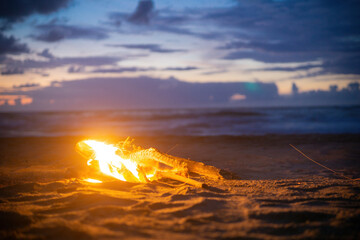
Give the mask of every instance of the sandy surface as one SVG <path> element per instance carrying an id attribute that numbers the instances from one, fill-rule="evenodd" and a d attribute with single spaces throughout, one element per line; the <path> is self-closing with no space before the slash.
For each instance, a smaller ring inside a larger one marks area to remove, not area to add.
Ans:
<path id="1" fill-rule="evenodd" d="M 340 179 L 301 156 L 287 144 L 291 143 L 316 160 L 352 178 L 360 178 L 360 135 L 300 135 L 257 137 L 138 137 L 135 142 L 144 147 L 155 147 L 166 153 L 171 148 L 170 154 L 203 162 L 237 173 L 243 180 L 233 180 L 215 181 L 194 176 L 197 180 L 205 182 L 212 187 L 205 189 L 199 189 L 170 180 L 148 184 L 137 184 L 115 181 L 93 184 L 81 180 L 93 175 L 86 166 L 86 161 L 76 154 L 74 147 L 76 142 L 84 139 L 79 137 L 39 138 L 0 138 L 0 238 L 5 239 L 21 238 L 44 239 L 164 239 L 168 238 L 177 239 L 275 239 L 319 239 L 360 239 L 360 182 Z"/>

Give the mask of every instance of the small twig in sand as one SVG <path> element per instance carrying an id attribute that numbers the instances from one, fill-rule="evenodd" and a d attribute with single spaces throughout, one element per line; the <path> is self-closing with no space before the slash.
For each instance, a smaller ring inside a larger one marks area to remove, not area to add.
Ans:
<path id="1" fill-rule="evenodd" d="M 289 145 L 305 157 L 313 162 L 318 165 L 326 169 L 343 178 L 350 180 L 359 180 L 359 178 L 355 179 L 350 178 L 331 169 L 312 159 L 306 155 L 301 151 L 297 148 L 291 144 L 289 144 Z"/>

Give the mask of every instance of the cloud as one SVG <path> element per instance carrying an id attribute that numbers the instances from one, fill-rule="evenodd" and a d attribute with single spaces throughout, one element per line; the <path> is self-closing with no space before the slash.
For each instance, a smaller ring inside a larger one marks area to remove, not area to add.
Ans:
<path id="1" fill-rule="evenodd" d="M 51 58 L 46 61 L 41 61 L 29 59 L 23 60 L 6 59 L 6 68 L 18 68 L 26 70 L 27 69 L 50 69 L 69 65 L 74 66 L 80 67 L 91 66 L 96 66 L 113 65 L 122 59 L 118 57 L 104 56 L 90 56 L 86 57 L 67 57 L 59 58 L 55 57 Z M 48 54 L 52 54 L 49 51 Z"/>
<path id="2" fill-rule="evenodd" d="M 37 54 L 39 56 L 41 56 L 49 59 L 53 59 L 54 57 L 54 55 L 50 53 L 49 49 L 44 49 L 42 52 Z"/>
<path id="3" fill-rule="evenodd" d="M 20 21 L 24 19 L 24 18 L 33 14 L 49 14 L 67 6 L 71 0 L 48 0 L 44 1 L 40 0 L 0 0 L 0 18 L 9 23 Z"/>
<path id="4" fill-rule="evenodd" d="M 140 72 L 156 70 L 155 68 L 147 68 L 129 67 L 122 67 L 118 68 L 102 69 L 98 69 L 91 71 L 94 73 L 115 73 L 132 72 Z"/>
<path id="5" fill-rule="evenodd" d="M 145 68 L 133 67 L 128 67 L 108 68 L 99 68 L 92 71 L 92 73 L 114 73 L 133 72 L 138 72 L 157 71 L 189 71 L 199 69 L 198 67 L 188 66 L 186 67 L 175 67 L 159 68 L 149 67 Z"/>
<path id="6" fill-rule="evenodd" d="M 199 69 L 196 67 L 192 66 L 188 66 L 186 67 L 174 67 L 160 68 L 149 67 L 145 68 L 133 67 L 128 67 L 108 68 L 99 68 L 92 71 L 92 73 L 114 73 L 133 72 L 137 72 L 156 71 L 189 71 Z"/>
<path id="7" fill-rule="evenodd" d="M 232 60 L 248 58 L 263 62 L 272 63 L 312 61 L 320 58 L 323 62 L 323 73 L 359 74 L 360 62 L 356 60 L 360 58 L 360 43 L 359 39 L 360 33 L 360 2 L 355 0 L 330 2 L 325 0 L 303 1 L 284 1 L 257 0 L 253 1 L 239 1 L 235 7 L 213 11 L 206 14 L 204 18 L 226 27 L 223 30 L 233 38 L 220 48 L 228 51 L 223 59 Z"/>
<path id="8" fill-rule="evenodd" d="M 136 24 L 148 24 L 150 20 L 150 15 L 152 11 L 154 8 L 154 4 L 152 0 L 141 0 L 138 4 L 138 5 L 135 11 L 128 19 L 129 22 Z"/>
<path id="9" fill-rule="evenodd" d="M 326 59 L 323 66 L 324 68 L 324 73 L 330 73 L 351 74 L 360 74 L 360 52 L 356 52 L 356 53 L 347 56 L 343 56 L 336 58 L 330 58 Z"/>
<path id="10" fill-rule="evenodd" d="M 170 67 L 162 69 L 165 71 L 187 71 L 196 70 L 200 68 L 192 66 L 188 66 L 186 67 Z"/>
<path id="11" fill-rule="evenodd" d="M 12 36 L 6 37 L 8 36 L 6 36 L 0 32 L 0 55 L 9 54 L 15 54 L 28 53 L 29 51 L 28 45 L 19 43 L 19 41 Z"/>
<path id="12" fill-rule="evenodd" d="M 220 70 L 216 70 L 204 72 L 203 71 L 202 75 L 212 75 L 216 74 L 225 73 L 229 71 L 225 69 L 218 69 Z"/>
<path id="13" fill-rule="evenodd" d="M 132 28 L 131 33 L 134 33 L 134 30 L 141 34 L 153 31 L 162 32 L 180 35 L 192 36 L 209 40 L 210 39 L 223 39 L 222 32 L 216 31 L 209 31 L 208 26 L 210 26 L 207 20 L 203 21 L 202 17 L 203 11 L 188 9 L 186 11 L 173 11 L 170 9 L 162 9 L 155 11 L 152 1 L 140 1 L 138 6 L 134 13 L 129 18 L 128 14 L 121 12 L 112 12 L 108 14 L 109 23 L 117 28 L 120 27 L 123 21 L 130 21 L 130 22 L 141 26 L 137 28 Z M 191 30 L 191 26 L 198 26 L 198 31 Z M 135 15 L 136 17 L 132 20 Z"/>
<path id="14" fill-rule="evenodd" d="M 263 52 L 255 50 L 239 50 L 241 51 L 236 51 L 228 53 L 227 55 L 223 57 L 223 59 L 230 60 L 247 59 L 251 59 L 262 62 L 271 63 L 279 63 L 300 62 L 305 62 L 314 60 L 318 60 L 318 57 L 308 56 L 310 55 L 302 54 L 296 55 L 287 53 L 281 54 L 276 54 L 267 52 Z"/>
<path id="15" fill-rule="evenodd" d="M 13 92 L 13 94 L 20 95 L 25 95 L 33 100 L 32 104 L 27 105 L 27 109 L 38 110 L 75 110 L 80 109 L 84 110 L 93 109 L 144 108 L 171 107 L 222 106 L 232 105 L 231 97 L 235 94 L 241 94 L 247 97 L 245 101 L 253 102 L 273 100 L 279 98 L 276 85 L 272 83 L 248 83 L 244 82 L 232 83 L 191 83 L 180 81 L 174 78 L 166 79 L 159 79 L 143 76 L 135 78 L 93 78 L 82 80 L 77 80 L 54 83 L 52 86 L 26 91 Z"/>
<path id="16" fill-rule="evenodd" d="M 11 94 L 6 95 L 4 94 L 0 94 L 0 109 L 7 111 L 7 110 L 22 109 L 24 108 L 21 108 L 25 105 L 28 105 L 32 103 L 33 99 L 25 95 L 16 95 L 9 93 Z"/>
<path id="17" fill-rule="evenodd" d="M 85 68 L 84 70 L 84 66 L 76 67 L 78 66 L 70 66 L 68 69 L 68 73 L 79 73 L 84 72 Z"/>
<path id="18" fill-rule="evenodd" d="M 142 34 L 146 32 L 163 32 L 186 36 L 190 36 L 207 40 L 215 40 L 222 45 L 219 49 L 225 51 L 222 58 L 231 61 L 241 59 L 250 59 L 267 63 L 279 63 L 321 61 L 322 70 L 316 74 L 359 74 L 360 64 L 360 43 L 359 39 L 360 33 L 360 2 L 356 0 L 340 1 L 316 0 L 312 1 L 290 1 L 256 0 L 250 1 L 236 0 L 233 6 L 218 8 L 203 7 L 196 9 L 187 8 L 182 10 L 161 9 L 154 11 L 153 6 L 140 11 L 142 3 L 141 1 L 136 12 L 143 12 L 147 16 L 144 21 L 146 25 L 131 30 Z M 127 18 L 125 13 L 112 13 L 110 20 L 115 26 L 117 21 L 122 21 Z M 289 69 L 276 69 L 280 71 L 292 71 Z"/>
<path id="19" fill-rule="evenodd" d="M 16 67 L 14 68 L 5 68 L 1 73 L 1 75 L 11 75 L 24 74 L 24 70 L 20 68 L 16 68 Z"/>
<path id="20" fill-rule="evenodd" d="M 147 50 L 151 52 L 160 53 L 167 53 L 182 52 L 186 52 L 186 50 L 178 49 L 170 49 L 164 48 L 157 44 L 106 44 L 106 46 L 113 47 L 121 47 L 129 49 L 138 49 Z"/>
<path id="21" fill-rule="evenodd" d="M 246 95 L 241 94 L 237 93 L 236 93 L 230 97 L 230 100 L 233 101 L 241 101 L 246 99 Z"/>
<path id="22" fill-rule="evenodd" d="M 306 64 L 308 65 L 303 65 L 295 67 L 273 67 L 267 68 L 255 69 L 251 69 L 251 71 L 281 71 L 290 72 L 303 71 L 310 70 L 310 69 L 322 67 L 322 65 L 320 64 Z"/>
<path id="23" fill-rule="evenodd" d="M 109 37 L 107 33 L 103 28 L 68 25 L 60 24 L 44 24 L 40 25 L 37 25 L 36 28 L 38 32 L 37 34 L 31 35 L 32 38 L 39 41 L 48 42 L 56 42 L 61 41 L 67 39 L 81 39 L 100 40 L 105 39 Z"/>
<path id="24" fill-rule="evenodd" d="M 27 84 L 15 85 L 12 87 L 15 89 L 27 89 L 31 88 L 38 87 L 41 85 L 37 83 L 25 83 Z"/>

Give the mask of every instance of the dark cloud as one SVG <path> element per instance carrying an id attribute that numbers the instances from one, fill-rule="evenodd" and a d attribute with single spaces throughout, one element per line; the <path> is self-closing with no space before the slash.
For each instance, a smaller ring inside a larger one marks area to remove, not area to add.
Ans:
<path id="1" fill-rule="evenodd" d="M 360 56 L 355 55 L 355 56 L 345 58 L 341 58 L 327 59 L 321 64 L 317 64 L 313 65 L 311 64 L 295 67 L 278 67 L 258 69 L 252 69 L 249 71 L 282 71 L 289 72 L 306 71 L 315 68 L 321 68 L 319 71 L 306 73 L 306 74 L 295 76 L 294 79 L 297 79 L 313 77 L 325 74 L 337 73 L 340 74 L 360 74 Z"/>
<path id="2" fill-rule="evenodd" d="M 40 25 L 37 25 L 36 28 L 39 33 L 30 36 L 35 40 L 47 42 L 56 42 L 61 41 L 67 39 L 83 39 L 100 40 L 105 39 L 109 37 L 107 33 L 103 28 L 93 27 L 76 26 L 72 25 L 54 24 L 44 24 Z"/>
<path id="3" fill-rule="evenodd" d="M 9 68 L 32 69 L 49 69 L 54 68 L 71 65 L 72 66 L 82 67 L 89 66 L 96 66 L 113 65 L 122 59 L 118 57 L 98 56 L 92 56 L 94 57 L 88 56 L 90 57 L 69 57 L 59 58 L 55 57 L 51 58 L 46 61 L 41 61 L 29 59 L 25 60 L 20 60 L 6 59 L 6 67 Z M 52 54 L 49 51 L 48 54 Z"/>
<path id="4" fill-rule="evenodd" d="M 108 65 L 112 65 L 116 63 L 122 59 L 118 57 L 97 56 L 93 57 L 71 57 L 57 58 L 49 62 L 48 66 L 50 67 L 55 66 L 53 67 L 68 65 L 68 64 L 72 64 L 84 66 L 95 66 Z"/>
<path id="5" fill-rule="evenodd" d="M 312 1 L 283 1 L 256 0 L 252 1 L 238 1 L 238 5 L 232 8 L 217 10 L 208 13 L 204 18 L 223 26 L 227 33 L 233 37 L 232 41 L 223 45 L 222 49 L 226 49 L 228 53 L 224 58 L 229 60 L 249 58 L 264 62 L 294 62 L 311 61 L 319 59 L 323 60 L 324 73 L 339 73 L 358 74 L 360 67 L 359 61 L 352 61 L 360 57 L 360 2 L 355 0 L 339 1 L 316 0 Z"/>
<path id="6" fill-rule="evenodd" d="M 10 23 L 23 20 L 23 18 L 33 14 L 49 14 L 67 6 L 71 0 L 0 0 L 0 19 L 6 22 Z"/>
<path id="7" fill-rule="evenodd" d="M 37 83 L 25 83 L 27 84 L 15 85 L 12 87 L 15 89 L 26 89 L 31 88 L 38 87 L 41 85 Z"/>
<path id="8" fill-rule="evenodd" d="M 128 13 L 114 11 L 109 13 L 108 17 L 111 24 L 118 27 L 122 24 L 123 21 L 129 21 L 133 23 L 142 25 L 143 28 L 145 24 L 147 27 L 160 26 L 172 26 L 181 25 L 192 22 L 200 18 L 198 16 L 202 16 L 202 12 L 188 8 L 187 7 L 186 12 L 180 11 L 174 11 L 169 8 L 163 9 L 159 9 L 155 10 L 153 1 L 140 1 L 137 7 L 133 13 L 129 15 Z"/>
<path id="9" fill-rule="evenodd" d="M 19 43 L 19 41 L 12 36 L 6 37 L 8 36 L 6 36 L 0 32 L 0 55 L 9 54 L 15 54 L 28 53 L 29 51 L 29 49 L 27 45 L 25 44 Z"/>
<path id="10" fill-rule="evenodd" d="M 166 11 L 158 11 L 158 13 L 153 20 L 155 24 L 177 25 L 188 23 L 193 20 L 190 14 L 180 14 L 175 12 L 171 12 L 168 8 Z"/>
<path id="11" fill-rule="evenodd" d="M 211 26 L 206 19 L 204 22 L 202 18 L 204 14 L 203 11 L 188 9 L 184 12 L 173 11 L 169 9 L 165 9 L 154 11 L 154 7 L 152 1 L 140 1 L 135 13 L 129 17 L 126 13 L 120 12 L 111 12 L 108 16 L 109 20 L 108 24 L 109 24 L 118 28 L 122 22 L 126 20 L 141 26 L 138 28 L 132 29 L 131 32 L 138 31 L 138 33 L 142 34 L 146 32 L 156 31 L 180 35 L 191 36 L 206 39 L 223 39 L 223 32 L 215 31 L 208 29 Z M 189 28 L 190 25 L 197 25 L 201 26 L 200 31 L 194 31 Z M 136 17 L 134 21 L 131 20 L 135 15 Z"/>
<path id="12" fill-rule="evenodd" d="M 223 39 L 223 32 L 215 31 L 211 30 L 207 31 L 203 26 L 202 28 L 203 32 L 198 32 L 191 30 L 184 26 L 181 26 L 186 22 L 182 22 L 172 25 L 168 23 L 170 22 L 166 22 L 167 16 L 164 20 L 162 16 L 157 16 L 153 18 L 153 23 L 146 26 L 146 28 L 142 27 L 138 29 L 138 34 L 143 34 L 146 32 L 161 32 L 174 34 L 188 36 L 205 39 L 206 40 L 215 40 L 215 39 L 219 40 Z M 124 18 L 124 14 L 120 13 L 112 13 L 109 19 L 111 25 L 118 27 L 118 23 Z M 136 29 L 132 29 L 131 33 L 134 33 Z M 192 21 L 187 20 L 188 23 Z M 207 23 L 202 23 L 205 24 Z"/>
<path id="13" fill-rule="evenodd" d="M 250 71 L 284 71 L 289 72 L 304 71 L 309 70 L 313 68 L 323 67 L 319 64 L 314 65 L 310 64 L 307 65 L 305 65 L 294 67 L 275 67 L 259 69 L 253 69 Z"/>
<path id="14" fill-rule="evenodd" d="M 7 59 L 5 55 L 1 55 L 0 53 L 0 64 L 6 61 L 6 59 Z"/>
<path id="15" fill-rule="evenodd" d="M 138 4 L 138 5 L 135 11 L 128 19 L 129 22 L 136 24 L 148 24 L 150 20 L 150 16 L 152 11 L 154 8 L 154 4 L 152 0 L 141 0 Z"/>
<path id="16" fill-rule="evenodd" d="M 360 1 L 326 1 L 322 0 L 308 1 L 284 1 L 256 0 L 254 1 L 238 1 L 236 6 L 229 8 L 191 10 L 187 9 L 182 14 L 178 11 L 174 16 L 170 9 L 160 10 L 152 17 L 152 21 L 145 31 L 159 31 L 208 39 L 217 40 L 227 39 L 231 40 L 220 48 L 228 52 L 224 58 L 229 60 L 246 59 L 252 59 L 263 62 L 272 63 L 305 62 L 319 60 L 323 62 L 316 67 L 324 68 L 316 75 L 333 73 L 350 74 L 359 74 L 360 44 L 359 38 L 360 34 Z M 297 71 L 311 69 L 310 67 L 268 69 L 275 71 Z M 199 26 L 202 31 L 198 32 L 189 29 L 188 26 Z"/>
<path id="17" fill-rule="evenodd" d="M 53 59 L 54 57 L 54 55 L 50 53 L 49 49 L 45 49 L 40 53 L 38 53 L 38 56 L 41 56 L 49 59 Z"/>
<path id="18" fill-rule="evenodd" d="M 155 68 L 147 68 L 129 67 L 120 67 L 120 68 L 102 69 L 97 69 L 91 72 L 96 73 L 115 73 L 132 72 L 142 72 L 156 70 Z"/>
<path id="19" fill-rule="evenodd" d="M 224 33 L 220 31 L 211 31 L 199 32 L 193 31 L 183 27 L 171 26 L 167 26 L 163 25 L 161 26 L 157 26 L 154 28 L 156 31 L 160 31 L 162 32 L 188 36 L 199 38 L 206 40 L 222 40 L 224 36 Z"/>
<path id="20" fill-rule="evenodd" d="M 185 67 L 172 67 L 157 69 L 159 68 L 150 67 L 146 68 L 132 67 L 128 67 L 108 68 L 101 68 L 93 70 L 92 73 L 114 73 L 133 72 L 137 72 L 156 71 L 189 71 L 199 69 L 196 67 L 192 66 L 189 66 Z"/>
<path id="21" fill-rule="evenodd" d="M 332 58 L 329 58 L 325 60 L 323 65 L 324 69 L 324 73 L 328 73 L 353 74 L 360 74 L 360 52 L 356 52 L 347 56 L 340 56 Z"/>
<path id="22" fill-rule="evenodd" d="M 121 47 L 131 49 L 140 49 L 147 50 L 151 52 L 162 53 L 167 53 L 182 52 L 186 52 L 186 50 L 178 49 L 170 49 L 164 48 L 161 46 L 157 44 L 108 44 L 105 46 L 114 47 Z"/>
<path id="23" fill-rule="evenodd" d="M 204 7 L 200 9 L 195 9 L 187 8 L 182 11 L 176 11 L 169 9 L 163 9 L 157 10 L 155 15 L 151 18 L 151 25 L 149 26 L 153 31 L 157 31 L 161 32 L 187 36 L 199 38 L 207 40 L 219 40 L 223 41 L 224 38 L 227 34 L 223 30 L 224 26 L 217 26 L 210 20 L 205 18 L 205 13 L 213 11 L 211 8 Z"/>
<path id="24" fill-rule="evenodd" d="M 252 59 L 258 61 L 269 63 L 279 63 L 298 62 L 305 62 L 314 60 L 318 60 L 318 57 L 313 57 L 302 53 L 297 55 L 285 53 L 286 54 L 276 54 L 265 52 L 254 50 L 239 50 L 241 51 L 237 51 L 229 53 L 223 58 L 229 60 L 248 59 Z"/>
<path id="25" fill-rule="evenodd" d="M 80 67 L 74 66 L 70 66 L 68 69 L 68 73 L 79 73 L 84 72 L 85 68 L 84 70 L 84 66 L 78 66 Z"/>
<path id="26" fill-rule="evenodd" d="M 122 25 L 122 21 L 126 18 L 126 14 L 121 13 L 117 12 L 110 12 L 108 15 L 108 21 L 105 22 L 105 23 L 113 26 L 117 28 L 118 28 Z"/>
<path id="27" fill-rule="evenodd" d="M 1 73 L 1 75 L 13 75 L 24 74 L 24 70 L 20 68 L 16 68 L 16 67 L 14 68 L 5 68 Z"/>

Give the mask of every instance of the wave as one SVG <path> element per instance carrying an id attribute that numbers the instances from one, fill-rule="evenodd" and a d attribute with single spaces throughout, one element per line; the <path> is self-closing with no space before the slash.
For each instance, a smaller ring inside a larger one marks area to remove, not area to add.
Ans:
<path id="1" fill-rule="evenodd" d="M 96 133 L 109 133 L 119 135 L 199 135 L 249 135 L 282 134 L 337 133 L 360 133 L 360 107 L 327 107 L 303 108 L 265 108 L 243 109 L 172 109 L 150 110 L 132 110 L 98 111 L 54 112 L 0 113 L 0 136 L 52 136 L 85 135 Z"/>

